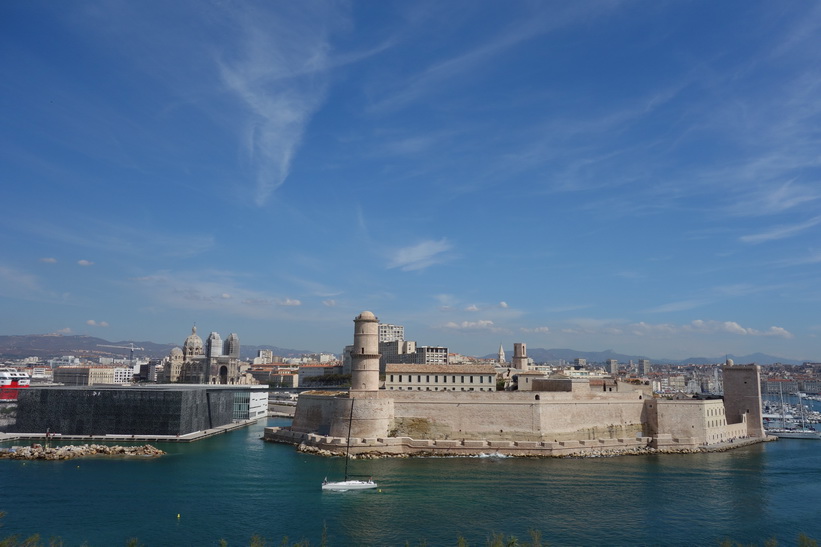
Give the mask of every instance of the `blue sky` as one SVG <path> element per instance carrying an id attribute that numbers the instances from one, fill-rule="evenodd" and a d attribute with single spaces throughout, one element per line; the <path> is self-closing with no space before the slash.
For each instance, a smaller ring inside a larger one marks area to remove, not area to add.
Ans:
<path id="1" fill-rule="evenodd" d="M 3 194 L 0 211 L 0 334 L 62 333 L 181 343 L 195 322 L 201 331 L 238 332 L 243 343 L 337 352 L 352 339 L 352 318 L 371 309 L 383 322 L 405 324 L 408 339 L 479 356 L 521 340 L 534 347 L 605 350 L 667 358 L 765 352 L 788 358 L 821 360 L 821 4 L 814 2 L 473 2 L 267 2 L 183 1 L 3 2 L 0 6 L 0 160 Z"/>

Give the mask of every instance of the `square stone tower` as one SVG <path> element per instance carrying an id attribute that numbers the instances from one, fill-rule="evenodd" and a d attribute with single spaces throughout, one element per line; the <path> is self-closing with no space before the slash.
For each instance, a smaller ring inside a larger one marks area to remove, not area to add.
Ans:
<path id="1" fill-rule="evenodd" d="M 763 424 L 760 382 L 760 365 L 736 365 L 728 364 L 723 367 L 724 383 L 724 401 L 727 424 L 741 423 L 746 414 L 748 429 L 748 435 L 752 437 L 765 437 Z"/>

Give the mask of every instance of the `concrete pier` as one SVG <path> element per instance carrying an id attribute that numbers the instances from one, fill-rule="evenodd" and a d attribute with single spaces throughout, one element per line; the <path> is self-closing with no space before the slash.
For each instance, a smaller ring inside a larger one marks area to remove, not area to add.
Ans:
<path id="1" fill-rule="evenodd" d="M 0 442 L 22 440 L 37 440 L 55 442 L 72 442 L 76 441 L 91 442 L 134 442 L 138 443 L 155 442 L 193 442 L 239 429 L 255 423 L 259 420 L 241 420 L 206 430 L 193 432 L 182 435 L 121 435 L 117 434 L 97 435 L 62 435 L 58 433 L 6 433 L 0 433 Z"/>

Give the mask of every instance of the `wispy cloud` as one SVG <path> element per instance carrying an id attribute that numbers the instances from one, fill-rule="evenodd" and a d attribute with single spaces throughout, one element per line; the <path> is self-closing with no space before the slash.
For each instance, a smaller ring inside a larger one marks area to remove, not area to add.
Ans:
<path id="1" fill-rule="evenodd" d="M 712 300 L 697 298 L 695 299 L 690 299 L 673 302 L 661 305 L 645 310 L 647 313 L 664 313 L 682 311 L 698 308 L 712 303 Z"/>
<path id="2" fill-rule="evenodd" d="M 461 53 L 455 54 L 428 65 L 425 69 L 412 74 L 404 80 L 392 82 L 392 88 L 382 95 L 370 108 L 375 112 L 382 112 L 402 108 L 421 99 L 438 93 L 454 83 L 461 84 L 491 64 L 491 60 L 513 47 L 538 36 L 566 26 L 583 18 L 594 16 L 604 16 L 607 10 L 598 5 L 596 11 L 581 4 L 573 4 L 563 8 L 555 5 L 543 11 L 528 12 L 483 42 L 464 49 Z"/>
<path id="3" fill-rule="evenodd" d="M 43 292 L 37 277 L 31 274 L 11 267 L 0 265 L 0 291 L 6 296 L 21 296 L 21 294 L 39 294 Z"/>
<path id="4" fill-rule="evenodd" d="M 14 229 L 48 240 L 98 251 L 144 257 L 188 258 L 202 253 L 212 248 L 215 242 L 214 237 L 207 234 L 184 232 L 160 232 L 145 226 L 137 226 L 131 222 L 107 222 L 91 216 L 84 216 L 74 224 L 78 227 L 52 223 L 47 220 L 35 222 L 24 219 L 15 223 Z M 40 261 L 51 263 L 57 262 L 57 259 L 45 258 Z M 0 219 L 0 225 L 5 223 Z"/>
<path id="5" fill-rule="evenodd" d="M 821 251 L 814 250 L 809 252 L 805 256 L 782 260 L 777 263 L 777 266 L 785 267 L 789 267 L 821 263 Z"/>
<path id="6" fill-rule="evenodd" d="M 423 241 L 414 245 L 398 249 L 392 255 L 388 268 L 398 268 L 405 271 L 421 270 L 438 263 L 444 262 L 449 258 L 443 254 L 452 249 L 452 245 L 444 238 L 437 241 L 429 240 Z"/>
<path id="7" fill-rule="evenodd" d="M 694 320 L 691 324 L 683 327 L 684 330 L 691 329 L 698 332 L 714 333 L 718 332 L 742 335 L 759 336 L 775 336 L 787 338 L 795 337 L 785 329 L 775 326 L 771 327 L 765 331 L 760 331 L 755 329 L 742 327 L 738 322 L 728 321 L 712 321 Z"/>
<path id="8" fill-rule="evenodd" d="M 710 334 L 725 334 L 747 336 L 779 337 L 789 339 L 794 338 L 794 335 L 782 327 L 772 326 L 766 330 L 759 330 L 752 328 L 744 327 L 735 321 L 695 320 L 690 323 L 682 325 L 666 324 L 650 324 L 641 322 L 630 325 L 631 332 L 636 335 L 641 336 L 649 334 L 656 334 L 675 335 L 685 333 Z"/>
<path id="9" fill-rule="evenodd" d="M 77 264 L 84 267 L 92 266 L 95 263 L 93 262 L 85 259 L 81 259 L 77 261 Z"/>
<path id="10" fill-rule="evenodd" d="M 550 307 L 545 309 L 544 308 L 544 312 L 552 314 L 569 312 L 592 308 L 593 306 L 589 304 L 581 304 L 579 305 L 572 305 Z"/>
<path id="11" fill-rule="evenodd" d="M 740 239 L 742 242 L 756 244 L 770 241 L 783 239 L 797 235 L 821 223 L 821 215 L 802 223 L 792 225 L 778 226 L 761 233 L 743 236 Z"/>
<path id="12" fill-rule="evenodd" d="M 545 334 L 550 332 L 550 328 L 546 326 L 542 326 L 538 327 L 529 328 L 525 327 L 520 328 L 520 331 L 524 333 Z"/>
<path id="13" fill-rule="evenodd" d="M 765 185 L 752 191 L 745 195 L 732 206 L 727 209 L 730 213 L 758 216 L 765 214 L 772 214 L 781 213 L 806 204 L 811 204 L 821 199 L 821 192 L 814 186 L 800 184 L 794 180 L 781 184 Z M 780 171 L 789 168 L 785 160 L 783 165 L 776 167 Z"/>
<path id="14" fill-rule="evenodd" d="M 223 54 L 217 61 L 221 81 L 229 93 L 242 105 L 243 145 L 245 153 L 254 171 L 254 200 L 257 205 L 264 205 L 272 194 L 289 176 L 292 161 L 302 140 L 305 130 L 313 115 L 324 101 L 327 87 L 330 44 L 328 40 L 332 15 L 322 17 L 310 10 L 292 9 L 286 5 L 284 10 L 289 17 L 261 17 L 253 10 L 239 10 L 243 13 L 234 17 L 241 30 L 239 52 L 234 55 Z"/>
<path id="15" fill-rule="evenodd" d="M 478 331 L 488 331 L 496 333 L 510 332 L 506 329 L 495 326 L 494 322 L 490 320 L 479 320 L 476 321 L 449 322 L 442 325 L 442 328 L 450 330 L 465 331 L 471 332 Z"/>
<path id="16" fill-rule="evenodd" d="M 54 264 L 52 263 L 57 263 L 57 259 L 52 257 L 45 257 L 40 259 L 40 262 Z"/>
<path id="17" fill-rule="evenodd" d="M 261 291 L 247 288 L 242 274 L 225 271 L 177 272 L 166 271 L 133 279 L 134 283 L 146 293 L 147 297 L 157 303 L 155 307 L 192 310 L 214 310 L 228 314 L 256 318 L 269 318 L 277 315 L 276 309 L 300 307 L 301 301 L 296 299 L 268 294 Z"/>

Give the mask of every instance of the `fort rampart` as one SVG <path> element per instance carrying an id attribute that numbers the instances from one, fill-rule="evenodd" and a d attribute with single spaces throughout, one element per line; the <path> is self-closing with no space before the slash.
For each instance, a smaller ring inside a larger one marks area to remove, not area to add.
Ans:
<path id="1" fill-rule="evenodd" d="M 762 425 L 758 366 L 724 367 L 725 388 L 724 399 L 696 400 L 659 400 L 642 390 L 613 380 L 602 383 L 600 390 L 587 381 L 564 378 L 535 379 L 529 389 L 521 391 L 471 391 L 469 385 L 460 385 L 460 391 L 423 389 L 422 384 L 394 390 L 379 389 L 376 337 L 377 320 L 371 312 L 363 312 L 356 318 L 352 356 L 352 385 L 349 393 L 307 392 L 300 395 L 291 428 L 267 428 L 264 439 L 297 444 L 304 450 L 338 452 L 350 442 L 350 452 L 389 455 L 473 455 L 491 453 L 531 456 L 551 456 L 638 453 L 648 450 L 680 451 L 699 450 L 730 444 L 737 445 L 765 440 Z"/>
<path id="2" fill-rule="evenodd" d="M 287 428 L 270 427 L 265 429 L 264 440 L 297 445 L 300 451 L 328 456 L 342 456 L 349 451 L 352 457 L 468 457 L 475 456 L 554 457 L 598 457 L 660 453 L 690 453 L 706 451 L 720 451 L 760 442 L 765 439 L 755 438 L 740 438 L 707 446 L 692 437 L 674 438 L 670 435 L 662 435 L 656 438 L 646 437 L 582 440 L 552 441 L 547 442 L 474 439 L 415 439 L 408 437 L 351 438 L 349 448 L 347 437 L 334 437 L 294 431 Z"/>

